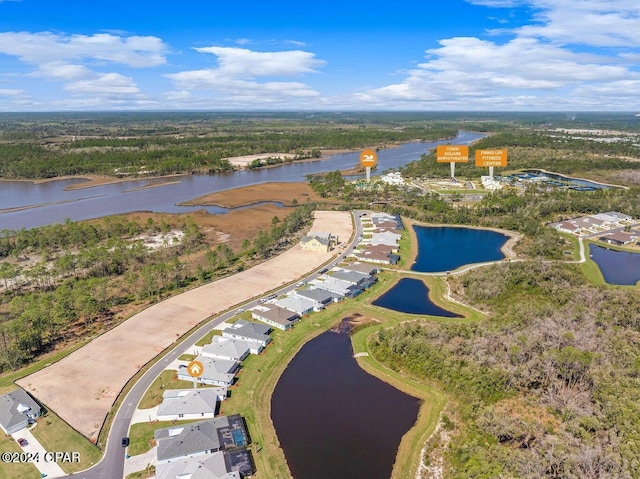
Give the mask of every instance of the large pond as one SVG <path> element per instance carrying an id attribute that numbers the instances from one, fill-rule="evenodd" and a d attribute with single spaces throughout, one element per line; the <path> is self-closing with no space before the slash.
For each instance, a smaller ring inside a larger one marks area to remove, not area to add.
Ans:
<path id="1" fill-rule="evenodd" d="M 400 391 L 363 371 L 354 359 L 349 333 L 329 331 L 306 343 L 287 367 L 276 386 L 271 403 L 273 423 L 294 479 L 351 479 L 356 478 L 389 479 L 401 438 L 415 424 L 421 401 Z"/>
<path id="2" fill-rule="evenodd" d="M 601 271 L 606 282 L 610 284 L 621 285 L 635 285 L 640 279 L 640 253 L 635 253 L 622 251 L 618 251 L 592 244 L 589 244 L 589 253 L 592 260 L 597 264 Z"/>
<path id="3" fill-rule="evenodd" d="M 452 318 L 461 318 L 462 316 L 442 308 L 433 303 L 428 296 L 429 290 L 423 281 L 411 278 L 402 278 L 388 291 L 373 302 L 373 305 L 405 313 L 414 314 L 419 314 Z"/>
<path id="4" fill-rule="evenodd" d="M 218 214 L 228 212 L 225 208 L 176 206 L 178 204 L 209 193 L 268 182 L 297 182 L 305 180 L 306 175 L 330 171 L 353 168 L 359 161 L 359 151 L 335 155 L 325 160 L 292 163 L 273 168 L 240 171 L 226 174 L 210 175 L 186 175 L 164 180 L 136 180 L 84 189 L 65 190 L 66 187 L 86 180 L 80 179 L 68 179 L 36 184 L 26 181 L 0 181 L 0 230 L 27 228 L 63 222 L 67 217 L 75 221 L 136 211 L 147 211 L 171 213 L 182 213 L 205 209 L 211 213 Z M 461 144 L 467 144 L 484 136 L 473 132 L 460 131 L 457 139 L 434 142 L 413 142 L 378 151 L 378 174 L 389 168 L 397 168 L 417 160 L 439 144 L 455 142 Z"/>
<path id="5" fill-rule="evenodd" d="M 414 229 L 418 243 L 418 256 L 410 269 L 421 272 L 443 272 L 453 270 L 461 266 L 469 264 L 493 261 L 505 259 L 501 249 L 509 238 L 504 234 L 488 230 L 459 227 L 428 227 L 415 225 Z"/>

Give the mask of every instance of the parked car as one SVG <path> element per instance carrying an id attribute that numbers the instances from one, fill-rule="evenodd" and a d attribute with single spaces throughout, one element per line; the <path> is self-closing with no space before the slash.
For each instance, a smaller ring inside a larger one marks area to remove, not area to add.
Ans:
<path id="1" fill-rule="evenodd" d="M 28 441 L 27 440 L 23 438 L 18 438 L 20 439 L 17 439 L 18 444 L 22 447 L 24 447 L 28 445 Z"/>
<path id="2" fill-rule="evenodd" d="M 123 437 L 121 441 L 122 448 L 123 447 L 127 447 L 129 445 L 130 441 L 129 437 Z"/>

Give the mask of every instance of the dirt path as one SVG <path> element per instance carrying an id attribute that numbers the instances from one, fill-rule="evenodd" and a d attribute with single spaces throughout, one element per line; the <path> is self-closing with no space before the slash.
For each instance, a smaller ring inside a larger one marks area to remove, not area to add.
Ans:
<path id="1" fill-rule="evenodd" d="M 262 294 L 286 283 L 292 282 L 329 260 L 335 254 L 304 251 L 297 245 L 284 253 L 248 270 L 175 296 L 148 308 L 56 363 L 16 382 L 77 430 L 92 440 L 96 440 L 101 427 L 116 398 L 128 380 L 142 367 L 186 332 L 210 316 L 226 310 L 255 296 Z M 350 212 L 317 212 L 312 231 L 330 231 L 345 240 L 349 239 L 353 230 Z"/>

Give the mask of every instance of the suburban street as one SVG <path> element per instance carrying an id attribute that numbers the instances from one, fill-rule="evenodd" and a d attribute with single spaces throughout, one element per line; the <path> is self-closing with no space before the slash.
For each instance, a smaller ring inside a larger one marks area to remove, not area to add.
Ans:
<path id="1" fill-rule="evenodd" d="M 259 304 L 260 300 L 269 295 L 264 295 L 241 304 L 236 305 L 233 309 L 218 316 L 200 327 L 174 348 L 169 351 L 158 361 L 141 377 L 127 394 L 116 414 L 109 432 L 103 458 L 97 465 L 84 471 L 66 476 L 81 479 L 94 479 L 117 478 L 123 477 L 126 458 L 126 449 L 120 445 L 123 437 L 127 436 L 132 418 L 138 404 L 148 388 L 166 367 L 170 363 L 189 350 L 199 339 L 222 323 L 230 319 L 237 314 L 237 308 L 250 309 Z M 343 252 L 339 252 L 338 256 L 299 281 L 310 281 L 318 277 L 323 270 L 334 267 L 352 252 L 363 232 L 359 215 L 365 212 L 357 211 L 352 213 L 355 225 L 355 231 Z M 279 295 L 287 293 L 296 288 L 296 282 L 273 291 L 269 293 Z"/>

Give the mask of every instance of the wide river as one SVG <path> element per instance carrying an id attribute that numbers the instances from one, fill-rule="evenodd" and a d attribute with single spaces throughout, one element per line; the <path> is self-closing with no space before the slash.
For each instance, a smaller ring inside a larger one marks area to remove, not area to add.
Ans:
<path id="1" fill-rule="evenodd" d="M 79 178 L 54 181 L 38 184 L 26 181 L 0 181 L 0 230 L 28 228 L 63 222 L 67 218 L 75 221 L 138 211 L 147 211 L 171 213 L 183 213 L 203 209 L 215 214 L 226 213 L 228 209 L 215 207 L 187 207 L 176 205 L 209 193 L 269 182 L 297 182 L 305 180 L 305 175 L 352 168 L 359 160 L 359 151 L 334 155 L 328 159 L 288 164 L 273 168 L 253 170 L 244 170 L 226 174 L 210 175 L 186 175 L 168 179 L 153 179 L 137 180 L 74 190 L 64 190 L 67 186 L 87 181 Z M 438 145 L 447 143 L 468 144 L 485 136 L 474 132 L 461 131 L 456 139 L 433 142 L 412 142 L 378 152 L 378 174 L 390 168 L 397 168 L 417 160 Z M 165 186 L 148 187 L 168 181 Z"/>

